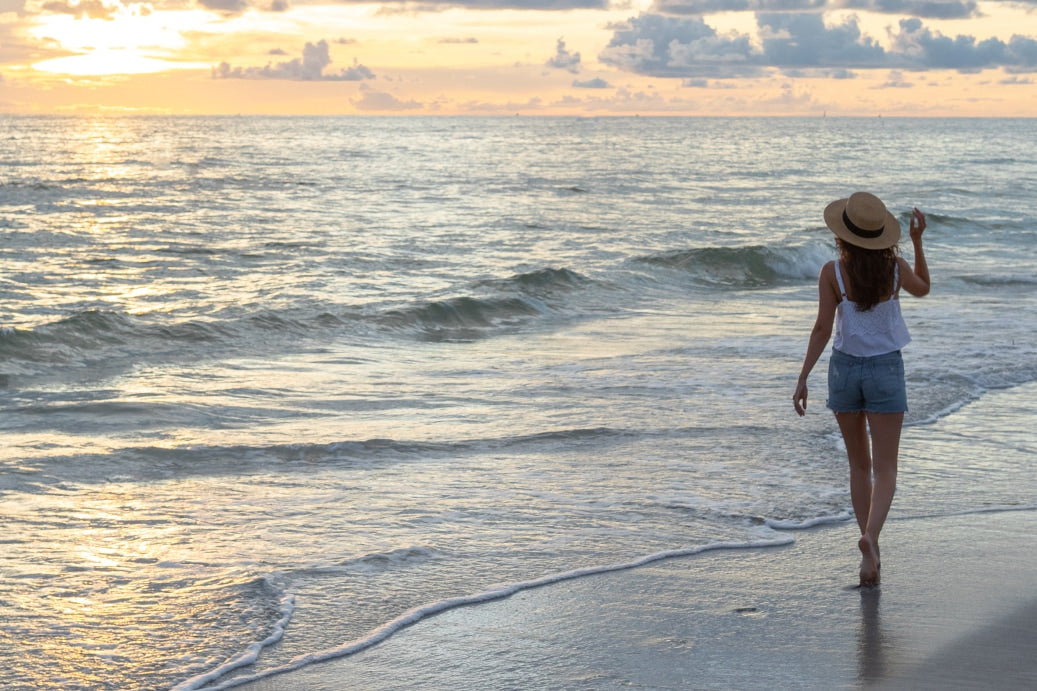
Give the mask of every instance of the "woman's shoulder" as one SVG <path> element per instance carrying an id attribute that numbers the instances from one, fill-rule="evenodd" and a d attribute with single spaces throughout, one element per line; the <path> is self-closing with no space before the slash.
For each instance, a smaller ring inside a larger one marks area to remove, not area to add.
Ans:
<path id="1" fill-rule="evenodd" d="M 832 260 L 825 263 L 821 268 L 818 279 L 819 286 L 827 292 L 834 294 L 838 302 L 841 291 L 838 285 L 838 281 L 836 275 L 836 260 Z"/>

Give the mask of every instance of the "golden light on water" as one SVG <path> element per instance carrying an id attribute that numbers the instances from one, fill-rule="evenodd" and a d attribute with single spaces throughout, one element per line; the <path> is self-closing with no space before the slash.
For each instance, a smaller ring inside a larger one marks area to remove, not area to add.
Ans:
<path id="1" fill-rule="evenodd" d="M 166 665 L 164 650 L 190 637 L 199 615 L 208 615 L 213 608 L 206 591 L 235 587 L 240 581 L 220 570 L 178 568 L 195 556 L 177 518 L 155 507 L 147 488 L 116 481 L 73 492 L 17 498 L 0 497 L 0 507 L 7 518 L 29 527 L 23 539 L 6 544 L 8 563 L 25 569 L 0 573 L 2 578 L 36 579 L 38 597 L 11 612 L 6 623 L 9 627 L 52 631 L 34 643 L 33 656 L 39 660 L 39 675 L 54 688 L 103 688 L 119 675 L 122 667 L 132 660 L 141 670 Z M 155 608 L 156 593 L 166 594 L 165 607 Z M 164 487 L 165 492 L 175 492 L 175 487 Z"/>

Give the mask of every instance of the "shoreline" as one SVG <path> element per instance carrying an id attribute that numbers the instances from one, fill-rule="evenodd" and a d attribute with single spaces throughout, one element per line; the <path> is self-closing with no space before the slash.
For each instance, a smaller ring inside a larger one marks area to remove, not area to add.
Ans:
<path id="1" fill-rule="evenodd" d="M 505 598 L 450 609 L 418 621 L 376 645 L 356 653 L 243 684 L 224 687 L 263 691 L 290 689 L 393 688 L 614 688 L 632 686 L 655 688 L 914 688 L 973 688 L 1037 683 L 1037 602 L 1033 589 L 1037 561 L 1030 532 L 1034 508 L 890 520 L 883 535 L 883 586 L 871 589 L 856 588 L 856 525 L 846 523 L 795 531 L 796 543 L 764 549 L 710 551 L 652 562 L 635 568 L 592 574 L 524 590 Z"/>

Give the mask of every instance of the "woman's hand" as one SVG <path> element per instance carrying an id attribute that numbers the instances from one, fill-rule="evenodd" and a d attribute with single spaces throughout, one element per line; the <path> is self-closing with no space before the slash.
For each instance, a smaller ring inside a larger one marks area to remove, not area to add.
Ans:
<path id="1" fill-rule="evenodd" d="M 799 380 L 793 396 L 793 401 L 796 412 L 801 416 L 805 415 L 806 410 L 808 393 L 806 381 L 802 379 Z"/>
<path id="2" fill-rule="evenodd" d="M 913 242 L 918 243 L 926 227 L 926 219 L 923 213 L 915 207 L 913 210 L 913 215 L 910 222 L 910 236 Z"/>

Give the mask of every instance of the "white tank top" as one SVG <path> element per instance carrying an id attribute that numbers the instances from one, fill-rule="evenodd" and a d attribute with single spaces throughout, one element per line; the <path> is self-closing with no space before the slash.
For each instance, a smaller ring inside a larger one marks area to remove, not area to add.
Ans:
<path id="1" fill-rule="evenodd" d="M 860 311 L 856 303 L 848 299 L 840 269 L 840 261 L 836 260 L 835 271 L 842 299 L 838 305 L 835 323 L 835 336 L 833 345 L 838 350 L 849 355 L 859 357 L 868 357 L 898 351 L 909 343 L 911 339 L 907 326 L 903 318 L 897 292 L 899 285 L 899 266 L 895 263 L 893 291 L 890 298 L 877 304 L 867 311 Z"/>

